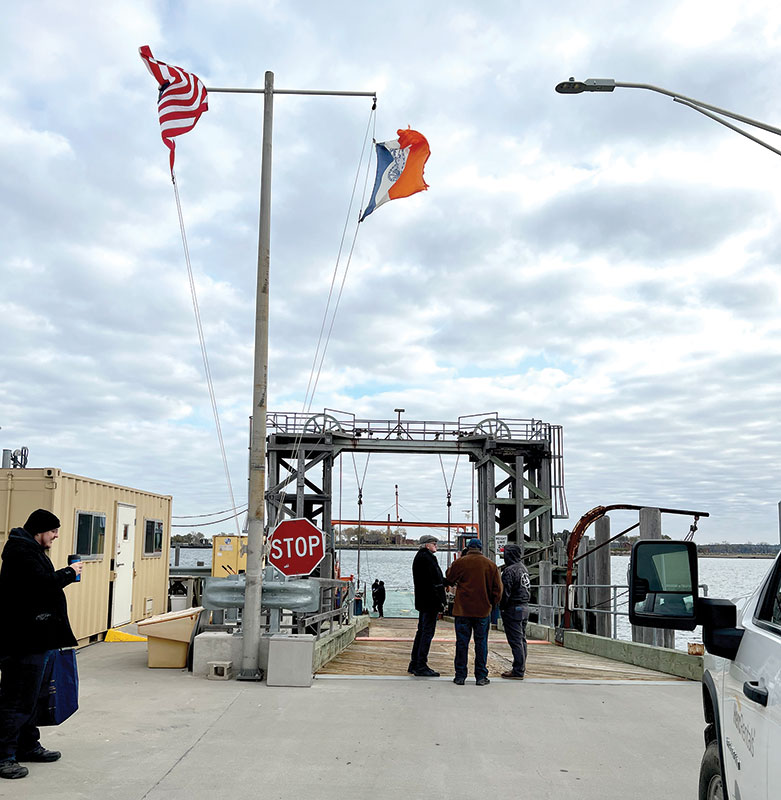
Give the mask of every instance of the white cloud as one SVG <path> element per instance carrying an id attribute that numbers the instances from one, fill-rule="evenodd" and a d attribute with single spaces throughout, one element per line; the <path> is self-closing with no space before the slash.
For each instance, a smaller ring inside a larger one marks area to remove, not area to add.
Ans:
<path id="1" fill-rule="evenodd" d="M 396 5 L 400 18 L 415 9 L 417 24 L 388 39 L 377 36 L 377 10 L 354 14 L 354 4 L 245 3 L 114 2 L 75 15 L 71 4 L 52 0 L 9 10 L 1 39 L 6 56 L 0 77 L 0 241 L 0 422 L 3 447 L 30 446 L 31 462 L 172 494 L 180 515 L 225 508 L 227 497 L 204 378 L 167 163 L 156 120 L 154 83 L 136 53 L 146 43 L 161 60 L 191 68 L 210 86 L 261 86 L 265 69 L 274 69 L 277 87 L 379 91 L 375 134 L 380 141 L 411 124 L 430 138 L 429 191 L 382 207 L 361 226 L 314 404 L 383 419 L 405 406 L 407 418 L 449 419 L 493 409 L 510 418 L 536 417 L 564 426 L 567 492 L 573 517 L 601 503 L 641 501 L 711 510 L 698 539 L 776 540 L 778 490 L 779 322 L 781 236 L 776 156 L 665 97 L 627 88 L 608 95 L 558 96 L 552 87 L 568 75 L 649 81 L 773 123 L 780 14 L 771 3 L 736 12 L 730 4 L 658 3 L 639 18 L 635 3 L 613 3 L 609 27 L 594 11 L 568 2 L 552 11 L 500 1 L 484 9 L 462 2 Z M 177 174 L 206 338 L 237 498 L 244 493 L 252 380 L 261 111 L 260 97 L 212 94 L 208 114 L 177 146 Z M 301 408 L 368 118 L 370 99 L 276 96 L 272 230 L 270 408 L 292 412 Z M 394 483 L 401 483 L 409 511 L 421 518 L 444 514 L 438 462 L 377 460 L 366 480 L 374 514 L 392 504 Z M 471 507 L 471 482 L 462 463 L 454 491 L 458 509 Z"/>

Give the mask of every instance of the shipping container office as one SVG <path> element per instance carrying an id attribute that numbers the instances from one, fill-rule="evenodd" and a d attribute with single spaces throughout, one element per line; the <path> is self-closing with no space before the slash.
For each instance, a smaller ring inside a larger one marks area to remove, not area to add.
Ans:
<path id="1" fill-rule="evenodd" d="M 66 566 L 68 554 L 79 553 L 84 563 L 82 580 L 66 588 L 70 620 L 75 634 L 80 642 L 99 639 L 107 629 L 167 611 L 169 549 L 170 545 L 171 497 L 142 491 L 66 473 L 54 468 L 37 469 L 3 469 L 0 473 L 0 548 L 4 545 L 11 529 L 22 526 L 31 512 L 38 508 L 50 509 L 61 521 L 60 533 L 49 553 L 56 569 Z"/>

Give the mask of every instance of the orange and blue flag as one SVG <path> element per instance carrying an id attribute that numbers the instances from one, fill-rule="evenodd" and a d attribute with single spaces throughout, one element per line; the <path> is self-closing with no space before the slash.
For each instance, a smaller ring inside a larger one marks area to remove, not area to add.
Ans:
<path id="1" fill-rule="evenodd" d="M 417 131 L 408 128 L 396 131 L 399 139 L 380 143 L 375 142 L 377 165 L 376 178 L 371 198 L 359 221 L 362 221 L 378 207 L 390 200 L 406 197 L 429 188 L 423 177 L 424 166 L 430 154 L 429 146 L 425 137 Z"/>

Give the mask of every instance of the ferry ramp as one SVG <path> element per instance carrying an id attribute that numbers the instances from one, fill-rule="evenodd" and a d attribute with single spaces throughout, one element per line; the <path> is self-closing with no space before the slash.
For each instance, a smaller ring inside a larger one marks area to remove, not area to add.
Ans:
<path id="1" fill-rule="evenodd" d="M 318 676 L 325 678 L 335 676 L 359 678 L 372 676 L 393 678 L 408 677 L 409 657 L 417 626 L 417 619 L 389 618 L 372 618 L 368 630 L 368 635 L 360 636 L 342 653 L 319 670 Z M 526 681 L 676 681 L 683 680 L 663 673 L 598 656 L 556 646 L 552 643 L 532 640 L 528 645 Z M 439 620 L 427 663 L 431 668 L 441 673 L 443 679 L 451 680 L 454 673 L 455 633 L 453 623 L 445 620 Z M 512 654 L 503 632 L 492 629 L 489 634 L 488 653 L 489 678 L 497 678 L 512 667 Z M 470 671 L 473 666 L 473 645 L 470 645 Z"/>

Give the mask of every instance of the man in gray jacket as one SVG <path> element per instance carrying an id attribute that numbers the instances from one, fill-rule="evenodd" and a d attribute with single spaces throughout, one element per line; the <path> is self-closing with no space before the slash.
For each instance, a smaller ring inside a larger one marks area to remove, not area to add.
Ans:
<path id="1" fill-rule="evenodd" d="M 502 571 L 503 595 L 500 604 L 500 609 L 506 637 L 513 653 L 513 662 L 512 669 L 501 674 L 501 678 L 522 680 L 525 674 L 527 650 L 526 629 L 529 615 L 530 581 L 528 570 L 521 560 L 521 550 L 517 544 L 509 543 L 504 547 L 504 557 L 505 565 Z"/>

